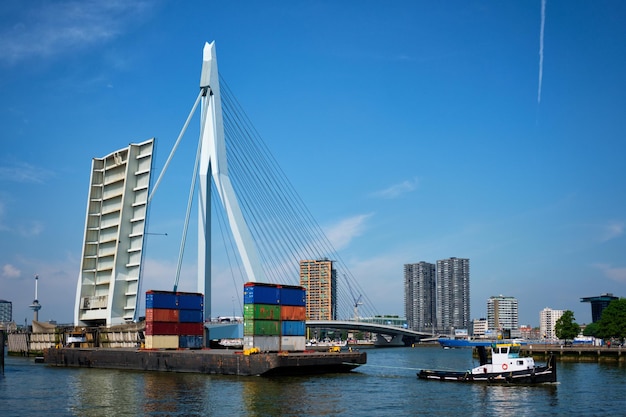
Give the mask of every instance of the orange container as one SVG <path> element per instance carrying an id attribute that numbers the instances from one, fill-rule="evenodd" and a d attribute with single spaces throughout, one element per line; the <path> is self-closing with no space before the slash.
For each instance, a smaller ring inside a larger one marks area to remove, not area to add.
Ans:
<path id="1" fill-rule="evenodd" d="M 166 309 L 146 308 L 146 322 L 179 322 L 179 309 Z"/>
<path id="2" fill-rule="evenodd" d="M 281 305 L 280 311 L 281 313 L 281 320 L 294 321 L 306 321 L 306 307 L 302 306 L 291 306 Z"/>

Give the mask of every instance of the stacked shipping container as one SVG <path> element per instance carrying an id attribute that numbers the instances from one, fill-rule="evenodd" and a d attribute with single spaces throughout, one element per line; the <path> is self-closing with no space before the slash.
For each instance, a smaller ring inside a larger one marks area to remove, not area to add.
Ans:
<path id="1" fill-rule="evenodd" d="M 244 350 L 255 347 L 263 351 L 305 351 L 306 294 L 304 287 L 261 283 L 245 283 L 244 288 Z"/>
<path id="2" fill-rule="evenodd" d="M 149 349 L 164 348 L 162 349 L 193 348 L 197 349 L 203 347 L 204 333 L 203 304 L 203 294 L 193 293 L 158 291 L 146 291 L 146 313 L 145 348 Z"/>

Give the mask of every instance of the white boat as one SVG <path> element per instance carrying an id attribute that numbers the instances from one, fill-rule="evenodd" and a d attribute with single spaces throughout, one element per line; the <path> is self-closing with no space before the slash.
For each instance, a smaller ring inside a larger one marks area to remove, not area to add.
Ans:
<path id="1" fill-rule="evenodd" d="M 317 339 L 311 339 L 305 343 L 306 349 L 311 350 L 317 350 L 324 351 L 333 348 L 337 348 L 342 349 L 347 346 L 347 342 L 344 340 L 331 340 L 327 338 L 319 342 Z"/>
<path id="2" fill-rule="evenodd" d="M 239 338 L 234 338 L 236 339 L 222 339 L 219 341 L 219 345 L 229 348 L 243 348 L 243 339 Z"/>
<path id="3" fill-rule="evenodd" d="M 472 369 L 465 371 L 427 370 L 422 370 L 417 373 L 418 378 L 446 381 L 499 383 L 506 384 L 514 383 L 521 384 L 530 384 L 550 382 L 556 382 L 557 378 L 556 365 L 556 358 L 552 354 L 545 366 L 537 366 L 532 357 L 519 357 L 521 345 L 517 343 L 493 343 L 492 348 L 491 361 L 488 360 L 486 346 L 477 346 L 480 360 L 480 365 Z"/>

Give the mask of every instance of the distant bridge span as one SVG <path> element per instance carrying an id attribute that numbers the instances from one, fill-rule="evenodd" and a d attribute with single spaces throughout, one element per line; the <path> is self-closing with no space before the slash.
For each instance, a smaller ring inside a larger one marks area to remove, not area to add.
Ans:
<path id="1" fill-rule="evenodd" d="M 350 321 L 324 320 L 306 320 L 306 326 L 310 328 L 327 328 L 364 331 L 393 337 L 390 344 L 398 344 L 401 340 L 402 336 L 407 336 L 416 337 L 417 339 L 436 338 L 431 333 L 421 332 L 394 326 L 377 324 L 364 322 Z"/>

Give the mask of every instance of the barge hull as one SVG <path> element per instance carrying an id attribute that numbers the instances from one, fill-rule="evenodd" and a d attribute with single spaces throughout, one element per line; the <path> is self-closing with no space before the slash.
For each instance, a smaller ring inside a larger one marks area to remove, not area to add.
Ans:
<path id="1" fill-rule="evenodd" d="M 61 348 L 59 349 L 47 349 L 44 353 L 44 362 L 49 366 L 87 368 L 120 369 L 143 371 L 195 373 L 248 376 L 259 375 L 267 376 L 288 374 L 292 375 L 347 372 L 366 363 L 366 352 L 339 352 L 327 353 L 311 352 L 263 353 L 244 355 L 240 351 L 190 350 L 164 350 L 87 348 Z"/>

